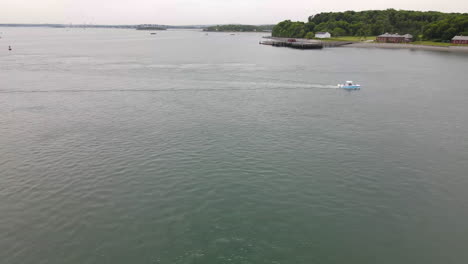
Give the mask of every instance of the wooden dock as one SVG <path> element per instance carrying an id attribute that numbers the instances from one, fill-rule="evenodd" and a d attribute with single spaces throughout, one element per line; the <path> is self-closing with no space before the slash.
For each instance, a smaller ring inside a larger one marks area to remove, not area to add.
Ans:
<path id="1" fill-rule="evenodd" d="M 321 49 L 325 47 L 336 47 L 349 44 L 353 42 L 331 41 L 325 41 L 305 39 L 284 38 L 270 37 L 264 37 L 265 40 L 260 41 L 260 43 L 258 44 L 267 45 L 278 47 L 288 47 L 298 49 Z"/>
<path id="2" fill-rule="evenodd" d="M 323 47 L 322 43 L 318 41 L 314 41 L 298 39 L 278 38 L 270 38 L 260 41 L 260 44 L 265 45 L 270 45 L 276 47 L 287 47 L 299 49 L 319 49 L 323 48 Z"/>

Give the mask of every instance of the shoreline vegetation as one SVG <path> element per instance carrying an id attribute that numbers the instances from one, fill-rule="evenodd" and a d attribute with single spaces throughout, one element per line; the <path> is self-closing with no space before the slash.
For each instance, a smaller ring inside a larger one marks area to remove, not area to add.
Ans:
<path id="1" fill-rule="evenodd" d="M 386 10 L 376 10 L 355 12 L 355 11 L 321 13 L 309 17 L 307 22 L 285 20 L 279 23 L 272 29 L 272 37 L 298 38 L 315 39 L 315 32 L 330 32 L 333 38 L 325 41 L 341 41 L 370 42 L 375 40 L 375 36 L 383 34 L 387 32 L 414 35 L 415 45 L 446 46 L 454 46 L 449 42 L 455 35 L 468 35 L 468 13 L 446 13 L 430 11 L 425 12 L 388 9 Z"/>

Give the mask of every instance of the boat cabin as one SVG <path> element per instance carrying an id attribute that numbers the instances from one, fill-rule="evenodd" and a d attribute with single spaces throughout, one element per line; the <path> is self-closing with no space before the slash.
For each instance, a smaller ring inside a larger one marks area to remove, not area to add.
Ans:
<path id="1" fill-rule="evenodd" d="M 339 84 L 338 86 L 339 88 L 348 89 L 356 90 L 360 89 L 361 86 L 358 84 L 354 84 L 353 81 L 346 81 L 345 84 Z"/>

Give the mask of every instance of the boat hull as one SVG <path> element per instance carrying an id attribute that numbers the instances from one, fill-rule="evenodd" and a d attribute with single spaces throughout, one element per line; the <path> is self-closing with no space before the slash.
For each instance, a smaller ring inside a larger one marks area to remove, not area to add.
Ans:
<path id="1" fill-rule="evenodd" d="M 343 85 L 339 85 L 339 88 L 350 90 L 358 90 L 362 87 L 359 85 L 353 85 L 349 86 Z"/>

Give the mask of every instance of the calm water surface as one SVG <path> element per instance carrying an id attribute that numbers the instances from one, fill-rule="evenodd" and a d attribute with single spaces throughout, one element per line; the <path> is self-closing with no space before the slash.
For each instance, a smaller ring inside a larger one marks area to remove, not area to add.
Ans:
<path id="1" fill-rule="evenodd" d="M 262 34 L 203 33 L 195 31 L 167 31 L 156 34 L 131 30 L 105 30 L 1 28 L 0 53 L 0 262 L 10 264 L 115 263 L 241 263 L 364 263 L 413 264 L 466 263 L 468 259 L 468 98 L 467 80 L 468 55 L 423 51 L 341 48 L 305 51 L 257 45 Z M 333 87 L 349 79 L 362 83 L 363 90 L 348 92 Z"/>

